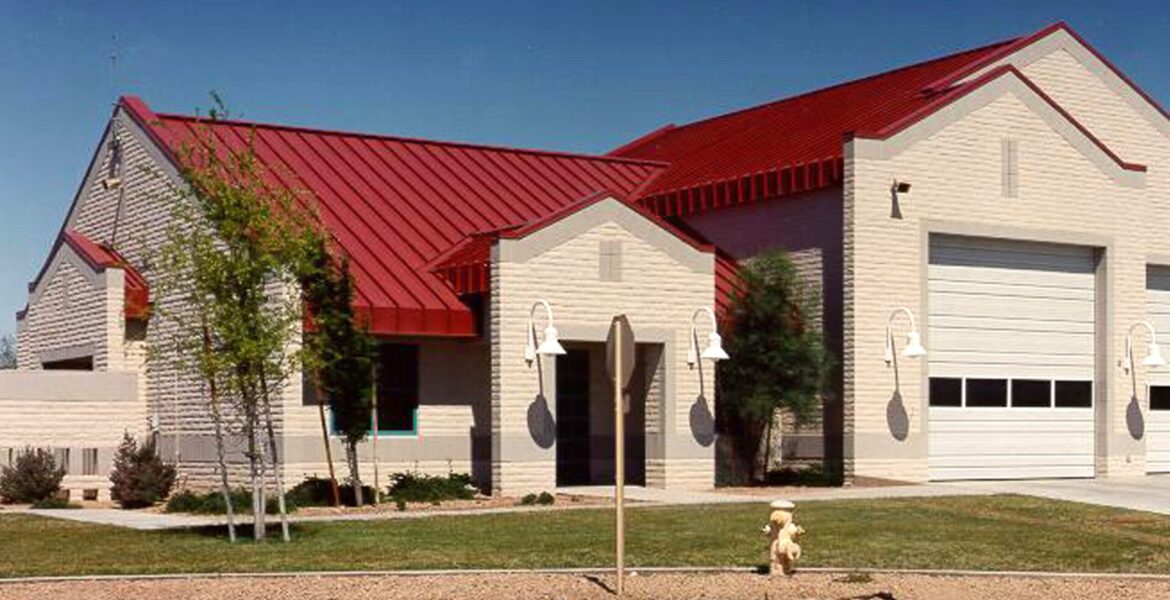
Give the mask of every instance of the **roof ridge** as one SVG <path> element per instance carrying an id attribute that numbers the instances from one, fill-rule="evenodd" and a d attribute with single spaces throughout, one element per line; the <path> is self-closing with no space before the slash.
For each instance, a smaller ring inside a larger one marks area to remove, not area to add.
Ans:
<path id="1" fill-rule="evenodd" d="M 904 65 L 896 68 L 841 82 L 827 86 L 751 106 L 722 113 L 680 125 L 673 125 L 669 132 L 675 133 L 688 128 L 787 102 L 893 74 L 974 53 L 985 52 L 994 48 L 1010 45 L 1029 36 L 1018 36 L 989 44 L 956 52 L 931 59 Z M 642 138 L 653 139 L 653 134 L 662 131 L 664 127 L 648 134 Z M 624 151 L 640 140 L 636 140 L 619 148 Z"/>
<path id="2" fill-rule="evenodd" d="M 669 166 L 668 162 L 605 155 L 518 147 L 426 138 L 389 134 L 383 134 L 272 123 L 268 123 L 237 119 L 217 119 L 213 120 L 195 115 L 163 112 L 155 112 L 157 118 L 208 123 L 217 123 L 229 125 L 282 130 L 302 133 L 354 137 L 410 143 L 449 146 L 492 151 L 587 160 L 593 160 L 662 167 Z"/>

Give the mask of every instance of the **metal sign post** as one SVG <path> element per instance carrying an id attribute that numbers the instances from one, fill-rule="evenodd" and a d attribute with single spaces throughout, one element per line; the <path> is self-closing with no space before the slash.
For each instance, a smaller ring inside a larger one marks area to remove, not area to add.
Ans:
<path id="1" fill-rule="evenodd" d="M 625 530 L 624 507 L 625 463 L 625 427 L 624 418 L 625 408 L 624 393 L 633 374 L 635 365 L 635 354 L 634 335 L 627 318 L 622 314 L 613 319 L 606 344 L 607 367 L 614 381 L 614 405 L 615 463 L 616 591 L 619 597 L 624 597 L 624 564 Z"/>

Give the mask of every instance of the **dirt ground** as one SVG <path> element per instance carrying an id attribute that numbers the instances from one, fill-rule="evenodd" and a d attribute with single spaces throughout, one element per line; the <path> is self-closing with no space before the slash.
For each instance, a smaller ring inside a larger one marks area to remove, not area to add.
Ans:
<path id="1" fill-rule="evenodd" d="M 180 598 L 196 600 L 251 600 L 275 598 L 293 598 L 309 600 L 418 599 L 563 599 L 568 600 L 611 599 L 612 577 L 559 574 L 490 575 L 468 574 L 435 576 L 381 576 L 110 581 L 22 584 L 0 584 L 0 600 L 30 599 L 145 600 Z M 627 599 L 831 599 L 835 600 L 968 599 L 1087 599 L 1170 598 L 1170 581 L 1105 579 L 954 577 L 911 575 L 874 575 L 870 578 L 800 572 L 793 578 L 772 580 L 760 575 L 737 573 L 712 574 L 651 574 L 627 578 Z"/>

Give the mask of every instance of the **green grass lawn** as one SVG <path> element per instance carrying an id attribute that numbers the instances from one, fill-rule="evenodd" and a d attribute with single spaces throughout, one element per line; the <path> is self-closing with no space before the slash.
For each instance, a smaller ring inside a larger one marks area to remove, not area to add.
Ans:
<path id="1" fill-rule="evenodd" d="M 568 511 L 390 521 L 314 523 L 295 526 L 293 543 L 228 543 L 223 530 L 143 532 L 21 515 L 0 515 L 0 576 L 258 571 L 542 567 L 596 567 L 612 563 L 612 512 L 605 510 Z M 802 539 L 806 566 L 1154 572 L 1170 574 L 1170 517 L 1019 496 L 998 496 L 816 502 L 800 503 L 796 520 L 809 531 Z M 768 510 L 762 505 L 744 505 L 630 509 L 628 515 L 628 561 L 634 566 L 757 566 L 765 563 L 765 539 L 760 532 Z"/>

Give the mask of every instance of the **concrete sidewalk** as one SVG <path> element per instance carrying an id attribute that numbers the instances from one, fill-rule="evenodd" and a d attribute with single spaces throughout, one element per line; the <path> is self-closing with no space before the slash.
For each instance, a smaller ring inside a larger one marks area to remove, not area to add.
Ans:
<path id="1" fill-rule="evenodd" d="M 705 491 L 673 490 L 632 486 L 626 487 L 626 497 L 630 502 L 645 506 L 675 506 L 725 504 L 763 504 L 781 498 L 797 502 L 808 501 L 1014 494 L 1033 496 L 1170 515 L 1170 475 L 1121 478 L 965 482 L 906 485 L 828 488 L 788 487 L 737 492 L 718 490 Z M 112 509 L 32 510 L 26 513 L 47 517 L 143 530 L 157 530 L 202 527 L 225 524 L 225 517 L 184 515 Z M 597 509 L 605 506 L 561 504 L 549 507 L 514 506 L 476 509 L 310 515 L 290 515 L 291 522 L 363 521 L 538 512 Z M 558 487 L 557 493 L 590 497 L 612 499 L 615 491 L 611 486 Z M 245 516 L 240 522 L 251 520 Z M 270 523 L 278 520 L 270 516 Z"/>
<path id="2" fill-rule="evenodd" d="M 1010 481 L 966 482 L 960 484 L 937 484 L 943 488 L 955 487 L 967 490 L 981 490 L 991 493 L 1024 495 L 1091 504 L 1170 515 L 1170 474 L 1129 477 L 1118 477 L 1087 479 L 1026 480 Z"/>
<path id="3" fill-rule="evenodd" d="M 849 487 L 782 487 L 744 492 L 681 490 L 627 486 L 625 492 L 626 500 L 662 505 L 753 504 L 766 504 L 776 499 L 785 499 L 796 501 L 928 497 L 967 495 L 991 495 L 999 492 L 987 488 L 933 484 L 909 485 Z M 615 492 L 613 486 L 581 486 L 557 488 L 557 493 L 602 498 L 613 498 Z"/>

